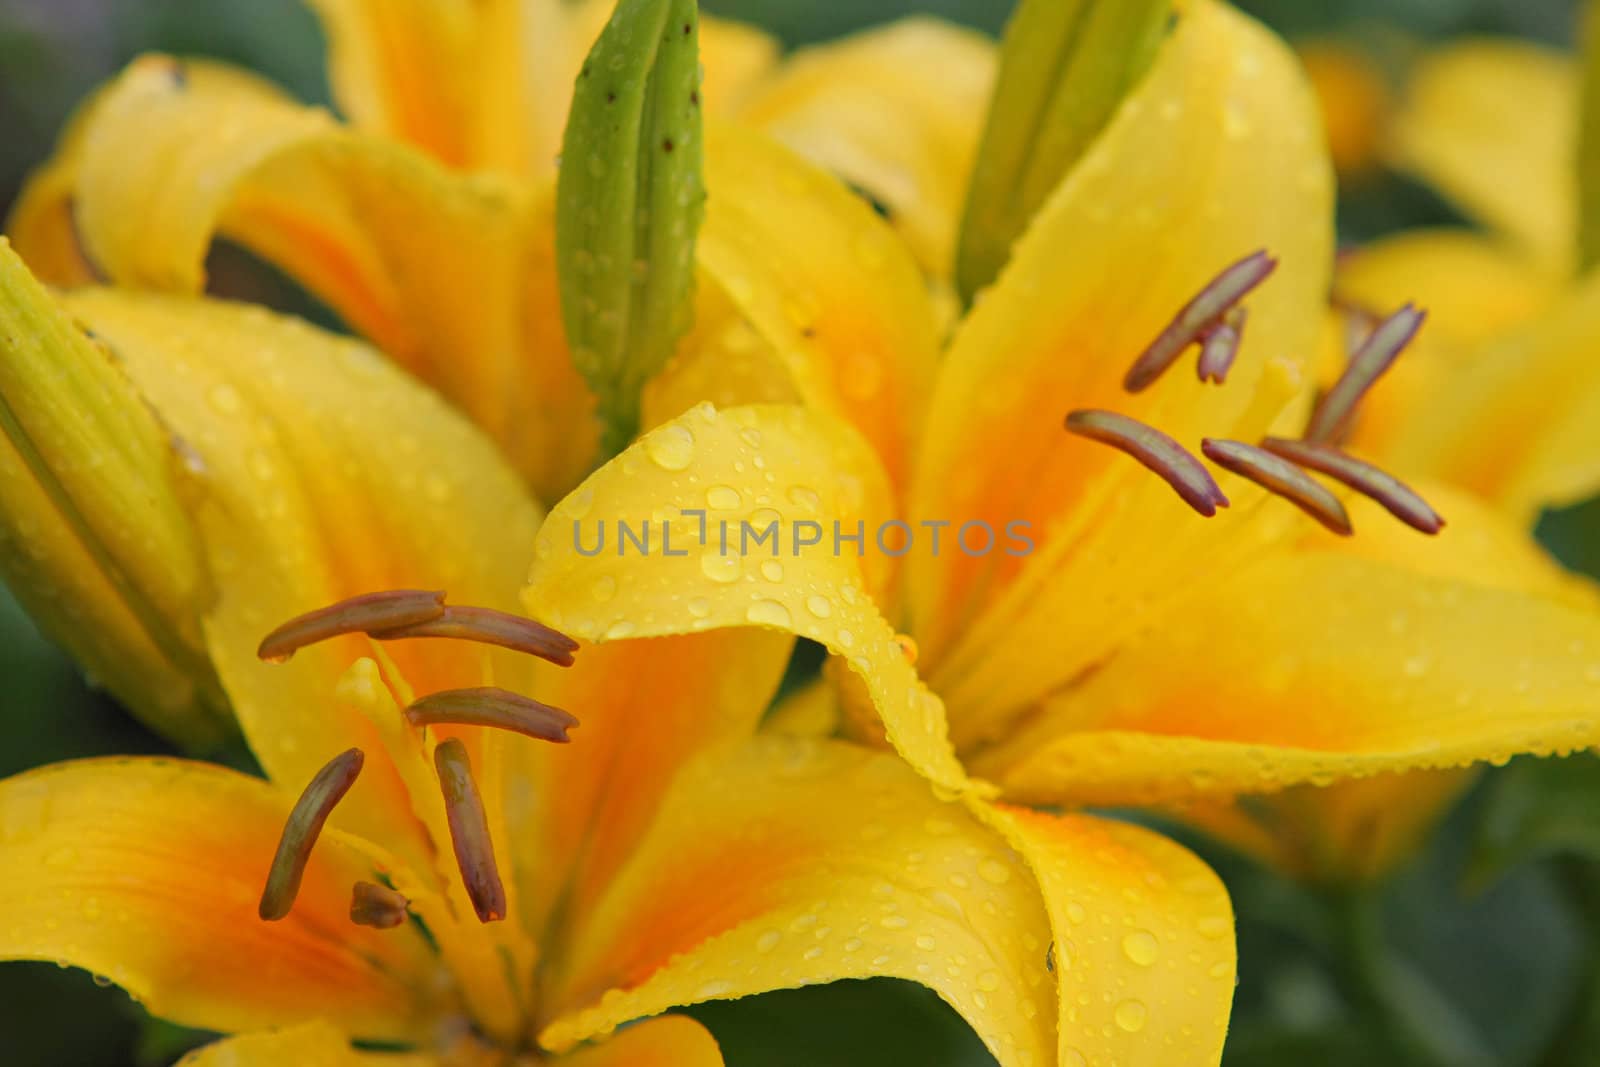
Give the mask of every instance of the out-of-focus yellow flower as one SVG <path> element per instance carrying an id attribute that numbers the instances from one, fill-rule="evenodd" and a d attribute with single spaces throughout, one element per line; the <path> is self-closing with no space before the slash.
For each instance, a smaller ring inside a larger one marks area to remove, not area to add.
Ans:
<path id="1" fill-rule="evenodd" d="M 1370 55 L 1352 41 L 1328 38 L 1298 42 L 1295 48 L 1317 97 L 1332 160 L 1341 179 L 1358 180 L 1370 174 L 1379 165 L 1385 125 L 1392 105 L 1391 94 L 1384 72 Z"/>
<path id="2" fill-rule="evenodd" d="M 1101 1048 L 1102 1038 L 1062 1026 L 1080 1007 L 1130 1042 L 1182 1033 L 1209 1063 L 1221 1045 L 1234 969 L 1226 892 L 1192 856 L 1144 830 L 1081 817 L 1014 816 L 1045 846 L 1025 860 L 960 804 L 938 799 L 897 756 L 836 742 L 755 734 L 791 651 L 789 635 L 738 629 L 582 649 L 569 669 L 460 639 L 525 641 L 559 664 L 575 645 L 508 615 L 531 560 L 541 513 L 493 445 L 443 402 L 366 346 L 248 306 L 90 287 L 52 299 L 7 249 L 0 258 L 1 358 L 8 379 L 44 359 L 67 381 L 125 372 L 118 389 L 84 397 L 104 419 L 155 416 L 189 466 L 183 517 L 216 591 L 201 616 L 203 646 L 267 780 L 185 760 L 97 759 L 46 766 L 0 782 L 1 956 L 80 965 L 123 986 L 161 1018 L 238 1035 L 198 1054 L 198 1063 L 475 1064 L 554 1054 L 573 1064 L 721 1064 L 714 1042 L 696 1023 L 675 1016 L 612 1030 L 679 1004 L 849 977 L 890 975 L 926 984 L 957 1008 L 1007 1067 L 1054 1062 L 1066 1047 Z M 348 605 L 257 649 L 263 635 L 288 617 L 376 590 L 447 590 L 451 614 L 428 592 Z M 1064 892 L 1094 920 L 1071 939 L 1041 901 L 1040 882 Z M 70 434 L 78 411 L 57 404 L 33 414 L 35 437 Z M 1149 964 L 1148 952 L 1199 961 L 1205 985 Z M 817 478 L 816 491 L 830 509 L 860 486 Z M 550 744 L 570 723 L 555 706 L 577 713 L 571 745 Z M 401 1046 L 395 1053 L 356 1052 L 351 1039 Z M 110 488 L 85 485 L 79 499 L 89 511 Z M 511 718 L 547 741 L 491 727 Z"/>
<path id="3" fill-rule="evenodd" d="M 612 5 L 604 0 L 500 0 L 472 4 L 431 0 L 320 0 L 315 4 L 331 43 L 330 79 L 347 124 L 293 101 L 257 78 L 212 64 L 145 57 L 89 102 L 64 134 L 56 156 L 32 178 L 8 225 L 17 249 L 44 281 L 65 287 L 103 278 L 121 286 L 187 293 L 202 291 L 206 251 L 219 237 L 241 245 L 283 270 L 391 357 L 444 394 L 495 439 L 543 501 L 553 501 L 593 466 L 598 433 L 592 396 L 571 365 L 558 309 L 554 244 L 554 178 L 574 77 Z M 819 160 L 881 205 L 932 274 L 946 271 L 961 197 L 993 70 L 993 46 L 980 36 L 931 19 L 914 19 L 806 50 L 775 66 L 776 45 L 756 30 L 706 17 L 698 29 L 705 78 L 698 94 L 710 121 L 739 117 Z M 703 324 L 717 318 L 719 295 L 707 292 L 696 315 Z"/>
<path id="4" fill-rule="evenodd" d="M 888 741 L 944 790 L 1040 803 L 1194 805 L 1418 767 L 1446 767 L 1591 744 L 1600 730 L 1591 707 L 1600 636 L 1592 601 L 1486 505 L 1461 491 L 1428 487 L 1449 525 L 1433 540 L 1398 525 L 1362 497 L 1346 501 L 1358 536 L 1338 539 L 1239 479 L 1222 482 L 1233 508 L 1205 522 L 1127 459 L 1062 432 L 1067 410 L 1113 408 L 1190 443 L 1204 434 L 1250 441 L 1303 426 L 1314 385 L 1308 361 L 1320 331 L 1332 257 L 1331 182 L 1312 97 L 1290 52 L 1252 22 L 1217 4 L 1188 10 L 1145 81 L 1034 221 L 1005 270 L 956 330 L 942 361 L 926 342 L 908 372 L 878 376 L 853 344 L 864 323 L 930 323 L 936 319 L 908 267 L 833 238 L 815 220 L 829 200 L 820 188 L 802 215 L 797 167 L 751 145 L 744 173 L 766 172 L 783 203 L 749 214 L 736 244 L 708 221 L 702 244 L 740 256 L 705 260 L 725 286 L 768 292 L 745 347 L 777 370 L 740 379 L 767 384 L 800 365 L 802 388 L 838 381 L 833 407 L 876 445 L 878 465 L 832 439 L 796 439 L 794 426 L 760 410 L 668 421 L 558 507 L 543 532 L 529 600 L 557 624 L 595 640 L 757 624 L 797 632 L 828 647 L 847 713 L 876 710 Z M 1250 319 L 1225 386 L 1174 373 L 1134 396 L 1122 388 L 1129 364 L 1221 266 L 1259 247 L 1279 258 L 1278 270 L 1245 300 Z M 815 456 L 853 464 L 863 485 L 892 487 L 866 525 L 866 560 L 837 540 L 812 495 Z M 684 557 L 578 552 L 575 529 L 668 522 Z M 725 555 L 696 536 L 700 519 L 778 523 L 778 544 Z M 876 285 L 839 290 L 863 258 L 880 262 Z M 825 528 L 824 543 L 791 556 L 793 538 L 815 520 Z M 880 548 L 870 540 L 898 515 L 906 525 Z M 909 532 L 920 546 L 896 564 L 894 548 Z M 1031 541 L 1004 551 L 1014 527 Z M 696 378 L 692 352 L 676 370 Z M 941 522 L 943 551 L 929 550 Z"/>

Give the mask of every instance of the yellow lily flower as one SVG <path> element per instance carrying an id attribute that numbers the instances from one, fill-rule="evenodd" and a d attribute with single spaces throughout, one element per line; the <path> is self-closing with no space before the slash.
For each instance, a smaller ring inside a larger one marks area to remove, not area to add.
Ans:
<path id="1" fill-rule="evenodd" d="M 126 287 L 198 294 L 205 287 L 205 254 L 215 239 L 233 241 L 276 266 L 335 311 L 350 327 L 446 396 L 493 437 L 544 502 L 556 499 L 592 468 L 597 440 L 592 398 L 568 357 L 558 306 L 554 249 L 555 164 L 575 74 L 612 5 L 601 1 L 505 0 L 479 4 L 424 1 L 321 0 L 314 4 L 331 42 L 330 79 L 348 124 L 296 103 L 255 77 L 213 64 L 145 57 L 87 103 L 20 198 L 7 228 L 25 260 L 48 283 L 69 287 L 102 278 Z M 775 44 L 755 30 L 705 17 L 698 32 L 705 76 L 700 95 L 709 118 L 741 116 L 834 169 L 885 207 L 929 270 L 944 271 L 994 62 L 992 46 L 977 36 L 931 20 L 911 20 L 840 43 L 805 50 L 774 68 Z M 719 294 L 707 291 L 696 318 L 704 324 L 731 317 Z M 730 191 L 739 174 L 718 177 L 713 158 L 709 180 Z"/>
<path id="2" fill-rule="evenodd" d="M 657 1014 L 675 1005 L 850 977 L 891 975 L 928 985 L 956 1008 L 1007 1067 L 1184 1054 L 1184 1062 L 1217 1062 L 1235 968 L 1226 891 L 1190 854 L 1142 829 L 1088 818 L 995 812 L 986 826 L 891 755 L 839 742 L 756 734 L 793 643 L 787 634 L 735 629 L 580 649 L 566 669 L 468 638 L 571 661 L 574 643 L 508 613 L 533 555 L 541 515 L 514 472 L 476 429 L 368 347 L 248 306 L 90 287 L 52 298 L 9 250 L 0 251 L 0 305 L 74 374 L 113 356 L 138 395 L 182 443 L 194 481 L 183 502 L 217 594 L 203 616 L 204 644 L 266 780 L 193 761 L 98 758 L 43 767 L 0 782 L 0 957 L 77 964 L 123 986 L 157 1016 L 235 1035 L 197 1054 L 197 1063 L 470 1064 L 560 1057 L 573 1065 L 721 1063 L 714 1041 L 692 1020 Z M 837 515 L 870 506 L 883 489 L 820 468 L 809 481 L 819 507 Z M 834 424 L 794 407 L 770 411 L 811 438 Z M 404 1053 L 355 1052 L 351 1040 L 405 1046 Z M 1026 859 L 1007 844 L 1012 834 L 1032 842 Z M 29 342 L 11 335 L 5 365 Z M 626 478 L 632 454 L 605 469 Z"/>
<path id="3" fill-rule="evenodd" d="M 1579 76 L 1570 58 L 1526 41 L 1475 39 L 1444 46 L 1416 63 L 1397 115 L 1391 120 L 1387 153 L 1393 165 L 1433 186 L 1482 228 L 1479 232 L 1448 228 L 1403 232 L 1350 251 L 1340 259 L 1334 292 L 1345 306 L 1378 315 L 1411 298 L 1430 308 L 1429 331 L 1368 400 L 1352 432 L 1352 447 L 1405 475 L 1457 485 L 1499 509 L 1519 528 L 1530 530 L 1541 509 L 1578 503 L 1600 490 L 1600 441 L 1594 431 L 1600 386 L 1587 355 L 1600 331 L 1595 277 L 1570 278 L 1577 256 L 1576 141 Z M 1287 794 L 1267 813 L 1224 806 L 1189 812 L 1215 832 L 1287 868 L 1324 877 L 1375 877 L 1393 866 L 1474 777 L 1468 771 L 1402 775 Z M 1563 583 L 1579 607 L 1593 597 L 1579 582 L 1553 576 L 1552 593 Z"/>
<path id="4" fill-rule="evenodd" d="M 858 723 L 876 717 L 888 742 L 945 791 L 1044 804 L 1208 805 L 1234 797 L 1375 774 L 1574 749 L 1595 741 L 1592 695 L 1600 663 L 1600 615 L 1515 529 L 1467 493 L 1428 486 L 1449 523 L 1435 539 L 1417 537 L 1360 497 L 1343 501 L 1358 535 L 1336 538 L 1240 479 L 1221 482 L 1234 507 L 1207 522 L 1127 459 L 1062 431 L 1066 412 L 1113 408 L 1189 443 L 1204 434 L 1250 441 L 1304 426 L 1332 253 L 1330 166 L 1317 134 L 1315 103 L 1290 52 L 1256 23 L 1209 2 L 1188 9 L 1143 83 L 1032 224 L 1005 271 L 958 327 L 942 359 L 880 383 L 877 403 L 917 430 L 912 449 L 869 457 L 830 438 L 808 439 L 764 408 L 685 416 L 662 425 L 551 512 L 525 605 L 548 621 L 592 641 L 756 625 L 794 632 L 827 646 L 844 711 Z M 932 322 L 926 299 L 890 278 L 871 289 L 837 288 L 852 273 L 850 246 L 810 238 L 819 226 L 787 205 L 745 218 L 743 258 L 720 268 L 726 289 L 774 278 L 769 299 L 815 315 L 749 317 L 774 353 L 791 350 L 794 321 L 848 382 L 854 334 L 832 322 Z M 1280 264 L 1244 301 L 1250 319 L 1224 386 L 1174 374 L 1132 396 L 1122 386 L 1130 363 L 1223 265 L 1265 247 Z M 852 466 L 863 486 L 889 483 L 859 542 L 836 540 L 810 490 L 826 461 Z M 684 555 L 641 554 L 614 540 L 595 552 L 595 532 L 665 522 Z M 714 520 L 726 514 L 732 539 L 777 523 L 777 541 L 723 552 Z"/>

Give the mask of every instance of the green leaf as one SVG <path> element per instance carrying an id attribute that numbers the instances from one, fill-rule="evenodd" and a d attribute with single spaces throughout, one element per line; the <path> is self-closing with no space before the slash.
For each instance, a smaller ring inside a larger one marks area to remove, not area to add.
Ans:
<path id="1" fill-rule="evenodd" d="M 694 245 L 704 208 L 701 111 L 699 99 L 698 12 L 695 0 L 622 0 L 582 66 L 566 128 L 558 183 L 556 247 L 563 319 L 574 363 L 596 394 L 605 428 L 604 443 L 613 454 L 629 441 L 637 429 L 640 389 L 668 358 L 691 323 Z"/>
<path id="2" fill-rule="evenodd" d="M 713 1032 L 728 1067 L 880 1067 L 885 1064 L 914 1064 L 918 1067 L 995 1067 L 995 1061 L 969 1026 L 932 991 L 910 982 L 882 978 L 845 981 L 730 1000 L 706 1002 L 684 1010 Z"/>
<path id="3" fill-rule="evenodd" d="M 1600 758 L 1586 751 L 1564 759 L 1523 759 L 1516 761 L 1492 781 L 1475 828 L 1469 872 L 1470 881 L 1482 885 L 1535 858 L 1563 854 L 1600 861 L 1600 822 L 1595 813 L 1600 810 Z"/>
<path id="4" fill-rule="evenodd" d="M 996 87 L 971 180 L 957 254 L 956 280 L 965 301 L 995 278 L 1008 259 L 1011 246 L 1043 202 L 1102 130 L 1122 101 L 1148 69 L 1172 18 L 1172 0 L 1021 0 L 1006 29 Z"/>

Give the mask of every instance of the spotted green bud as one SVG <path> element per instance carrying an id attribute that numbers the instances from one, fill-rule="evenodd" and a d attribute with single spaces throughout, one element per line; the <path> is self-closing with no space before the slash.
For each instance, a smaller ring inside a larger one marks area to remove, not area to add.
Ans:
<path id="1" fill-rule="evenodd" d="M 694 0 L 622 0 L 592 49 L 577 79 L 564 139 L 558 185 L 556 245 L 563 320 L 573 361 L 596 395 L 608 452 L 618 451 L 637 431 L 641 387 L 664 364 L 691 323 L 694 245 L 704 207 L 697 6 Z"/>
<path id="2" fill-rule="evenodd" d="M 115 355 L 71 318 L 0 238 L 0 575 L 42 630 L 73 654 L 89 675 L 153 728 L 196 749 L 213 745 L 225 735 L 232 718 L 203 646 L 199 619 L 209 593 L 202 559 L 182 502 L 184 451 L 157 419 L 117 363 Z"/>
<path id="3" fill-rule="evenodd" d="M 998 275 L 1031 217 L 1101 131 L 1124 98 L 1147 71 L 1172 20 L 1173 0 L 1021 0 L 1008 24 L 1003 41 L 998 78 L 969 187 L 957 252 L 956 282 L 967 301 Z"/>

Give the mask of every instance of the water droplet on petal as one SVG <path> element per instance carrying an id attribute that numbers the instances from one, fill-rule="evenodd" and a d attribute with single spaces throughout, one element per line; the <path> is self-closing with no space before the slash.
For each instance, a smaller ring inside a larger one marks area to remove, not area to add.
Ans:
<path id="1" fill-rule="evenodd" d="M 694 457 L 694 439 L 689 430 L 681 425 L 669 425 L 649 435 L 645 440 L 645 450 L 650 459 L 663 469 L 671 471 L 683 470 L 688 467 Z"/>
<path id="2" fill-rule="evenodd" d="M 1122 944 L 1124 953 L 1129 960 L 1139 966 L 1150 967 L 1159 956 L 1159 944 L 1155 936 L 1147 930 L 1137 930 L 1125 935 Z"/>
<path id="3" fill-rule="evenodd" d="M 792 622 L 790 613 L 784 605 L 774 600 L 763 599 L 753 602 L 747 611 L 747 618 L 752 623 L 788 629 Z"/>
<path id="4" fill-rule="evenodd" d="M 725 584 L 737 581 L 742 573 L 738 557 L 731 555 L 724 555 L 714 551 L 708 551 L 701 556 L 701 567 L 704 575 L 712 581 Z"/>
<path id="5" fill-rule="evenodd" d="M 1117 1025 L 1124 1030 L 1131 1033 L 1137 1032 L 1143 1028 L 1148 1018 L 1148 1009 L 1142 1001 L 1135 999 L 1128 999 L 1119 1003 L 1114 1010 L 1113 1017 Z"/>

